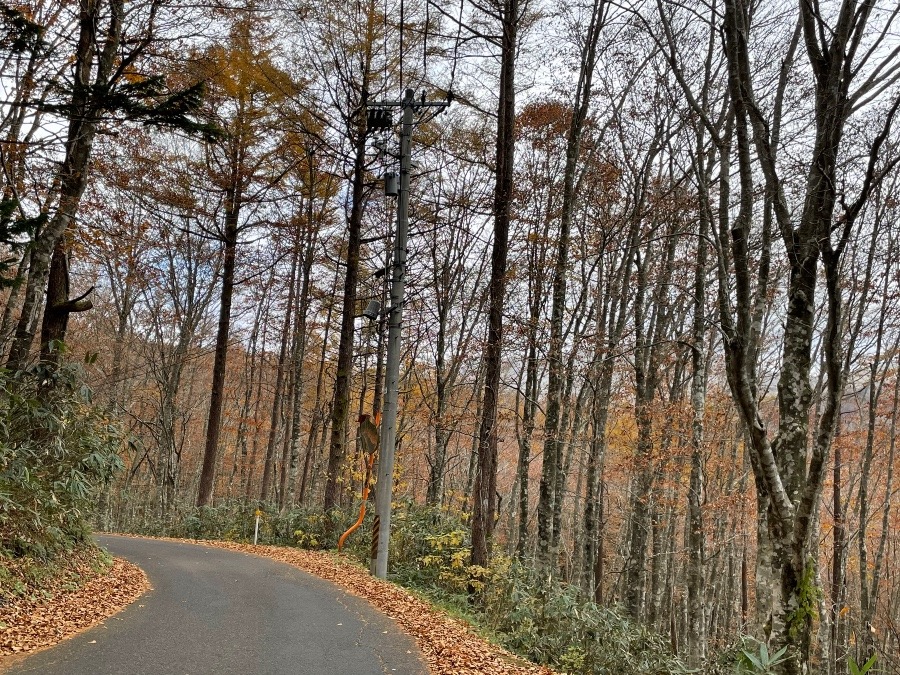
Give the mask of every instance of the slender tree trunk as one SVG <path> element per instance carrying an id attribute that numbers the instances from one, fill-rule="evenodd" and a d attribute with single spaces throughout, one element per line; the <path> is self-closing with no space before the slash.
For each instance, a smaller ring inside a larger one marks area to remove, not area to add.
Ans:
<path id="1" fill-rule="evenodd" d="M 435 443 L 433 455 L 430 461 L 430 472 L 425 503 L 432 506 L 440 504 L 442 499 L 447 449 L 449 443 L 450 433 L 448 422 L 445 418 L 449 401 L 448 378 L 445 355 L 447 347 L 447 326 L 449 306 L 442 301 L 439 305 L 436 358 L 435 367 L 436 393 L 437 400 L 434 419 L 435 437 Z"/>
<path id="2" fill-rule="evenodd" d="M 667 333 L 669 315 L 662 303 L 673 267 L 676 242 L 678 238 L 672 230 L 668 235 L 667 248 L 651 301 L 647 302 L 648 267 L 653 258 L 649 246 L 645 257 L 636 261 L 638 277 L 634 307 L 635 327 L 635 421 L 637 429 L 633 490 L 630 502 L 629 538 L 624 578 L 625 589 L 624 604 L 630 616 L 636 620 L 640 618 L 644 604 L 644 581 L 648 538 L 651 528 L 652 491 L 654 482 L 653 453 L 654 444 L 652 411 L 658 383 L 662 341 Z"/>
<path id="3" fill-rule="evenodd" d="M 586 478 L 587 492 L 585 503 L 583 557 L 582 569 L 585 575 L 582 584 L 586 597 L 602 598 L 603 540 L 603 475 L 607 445 L 606 432 L 615 365 L 613 354 L 625 329 L 628 314 L 626 310 L 631 294 L 625 292 L 626 280 L 630 277 L 633 252 L 639 231 L 639 223 L 634 219 L 628 237 L 629 247 L 622 253 L 618 266 L 608 265 L 613 273 L 605 280 L 603 269 L 608 266 L 601 261 L 598 278 L 602 288 L 603 297 L 600 310 L 594 355 L 593 373 L 590 378 L 593 388 L 591 423 L 592 428 L 591 445 Z"/>
<path id="4" fill-rule="evenodd" d="M 214 353 L 214 359 L 206 437 L 197 501 L 197 507 L 209 506 L 213 496 L 219 448 L 219 440 L 221 428 L 228 345 L 230 331 L 231 311 L 235 281 L 235 262 L 238 233 L 238 223 L 240 206 L 242 198 L 238 188 L 234 187 L 227 193 L 223 247 L 223 258 L 220 308 Z"/>
<path id="5" fill-rule="evenodd" d="M 12 287 L 6 301 L 2 317 L 0 321 L 0 355 L 5 355 L 8 351 L 15 327 L 15 322 L 14 315 L 18 307 L 20 298 L 22 294 L 23 286 L 20 282 Z M 17 268 L 16 279 L 24 280 L 27 275 L 29 256 L 27 252 L 22 255 Z"/>
<path id="6" fill-rule="evenodd" d="M 350 407 L 350 393 L 358 279 L 362 222 L 365 193 L 366 136 L 365 131 L 366 100 L 365 96 L 359 111 L 359 125 L 355 132 L 355 154 L 352 184 L 352 199 L 351 210 L 348 220 L 348 236 L 340 334 L 331 418 L 331 433 L 324 498 L 324 511 L 329 512 L 339 504 L 340 478 L 345 457 Z M 363 87 L 364 93 L 368 78 L 367 73 Z"/>
<path id="7" fill-rule="evenodd" d="M 868 593 L 868 612 L 863 614 L 863 625 L 868 629 L 872 626 L 881 590 L 880 584 L 886 549 L 889 534 L 892 530 L 890 526 L 890 520 L 893 490 L 894 467 L 898 429 L 898 413 L 900 409 L 900 354 L 897 342 L 894 346 L 894 353 L 898 354 L 898 368 L 894 373 L 893 400 L 891 410 L 889 433 L 889 449 L 886 461 L 885 498 L 882 510 L 881 531 L 873 565 L 871 583 Z M 885 649 L 881 653 L 888 653 Z"/>
<path id="8" fill-rule="evenodd" d="M 552 549 L 554 556 L 558 555 L 561 540 L 562 528 L 562 508 L 566 490 L 566 484 L 570 471 L 575 448 L 581 441 L 586 425 L 584 417 L 585 405 L 587 400 L 588 384 L 582 383 L 575 402 L 571 426 L 568 420 L 570 413 L 566 411 L 562 427 L 566 434 L 566 442 L 557 446 L 560 452 L 566 451 L 565 457 L 561 459 L 559 468 L 557 472 L 552 509 Z M 574 356 L 570 363 L 566 399 L 570 398 L 571 384 L 574 379 Z"/>
<path id="9" fill-rule="evenodd" d="M 551 563 L 552 542 L 560 537 L 553 530 L 553 501 L 559 498 L 555 495 L 561 457 L 560 416 L 564 386 L 563 343 L 563 327 L 565 310 L 571 224 L 576 201 L 575 188 L 577 167 L 580 155 L 583 127 L 590 105 L 593 75 L 596 64 L 596 47 L 605 16 L 606 0 L 594 0 L 587 32 L 582 49 L 579 76 L 573 103 L 572 117 L 568 132 L 563 180 L 562 205 L 554 269 L 548 357 L 548 387 L 544 431 L 545 437 L 538 509 L 538 563 L 546 570 L 553 571 L 554 567 Z"/>
<path id="10" fill-rule="evenodd" d="M 280 512 L 284 512 L 291 445 L 290 429 L 293 423 L 295 412 L 292 406 L 296 390 L 295 368 L 291 367 L 285 392 L 286 403 L 282 410 L 280 422 L 285 431 L 281 435 L 281 447 L 280 460 L 273 469 L 273 482 L 276 482 L 275 491 L 275 501 Z M 296 328 L 292 325 L 290 329 L 291 337 L 291 354 L 294 355 L 297 341 Z M 293 359 L 291 361 L 293 367 Z"/>
<path id="11" fill-rule="evenodd" d="M 637 329 L 635 363 L 635 419 L 637 430 L 637 441 L 635 455 L 635 475 L 632 481 L 632 496 L 630 500 L 629 536 L 627 559 L 625 565 L 624 585 L 625 593 L 624 597 L 625 607 L 631 617 L 636 620 L 640 620 L 644 601 L 644 580 L 647 539 L 650 527 L 649 517 L 653 473 L 649 464 L 653 446 L 651 407 L 655 392 L 655 382 L 649 381 L 646 357 L 647 338 L 643 337 L 646 279 L 646 263 L 638 264 L 639 276 L 636 301 L 635 325 L 641 327 Z"/>
<path id="12" fill-rule="evenodd" d="M 246 383 L 244 393 L 244 398 L 241 408 L 241 415 L 237 433 L 240 456 L 236 456 L 229 482 L 229 496 L 232 492 L 234 479 L 238 478 L 239 484 L 238 488 L 240 495 L 244 494 L 249 452 L 248 447 L 248 426 L 247 422 L 252 414 L 253 392 L 256 382 L 256 368 L 259 322 L 261 311 L 257 311 L 254 326 L 249 343 L 249 347 L 245 356 L 245 377 Z"/>
<path id="13" fill-rule="evenodd" d="M 316 445 L 316 438 L 321 428 L 324 436 L 324 426 L 327 415 L 324 400 L 326 360 L 334 308 L 334 304 L 329 302 L 326 314 L 322 342 L 318 363 L 314 408 L 306 445 L 306 449 L 297 502 L 304 505 L 307 494 L 307 487 L 311 471 L 315 465 Z M 331 295 L 333 296 L 339 280 L 339 272 L 336 268 L 331 287 Z"/>
<path id="14" fill-rule="evenodd" d="M 257 463 L 257 459 L 259 452 L 259 438 L 260 434 L 258 432 L 253 434 L 252 442 L 250 448 L 249 456 L 247 460 L 245 474 L 242 478 L 244 501 L 250 502 L 253 490 L 253 484 Z M 256 378 L 256 384 L 255 401 L 253 409 L 253 419 L 260 419 L 264 378 L 262 371 L 262 355 L 257 354 L 257 358 L 259 362 L 256 369 L 260 372 Z M 263 336 L 263 342 L 266 342 L 266 332 L 264 329 Z"/>
<path id="15" fill-rule="evenodd" d="M 472 436 L 466 480 L 463 495 L 463 511 L 468 513 L 471 506 L 471 500 L 474 482 L 478 467 L 478 451 L 480 435 L 476 432 Z M 474 419 L 480 422 L 482 417 L 483 405 L 482 398 L 478 393 L 483 393 L 484 373 L 484 363 L 482 358 L 477 371 L 475 380 L 473 397 L 476 402 L 476 407 Z"/>
<path id="16" fill-rule="evenodd" d="M 518 500 L 518 535 L 516 545 L 516 554 L 519 559 L 524 559 L 528 540 L 529 490 L 529 474 L 531 446 L 537 408 L 538 382 L 538 362 L 536 350 L 537 316 L 532 316 L 528 330 L 528 342 L 526 364 L 526 375 L 523 400 L 522 431 L 519 441 L 519 452 L 517 464 Z"/>
<path id="17" fill-rule="evenodd" d="M 503 311 L 505 303 L 510 212 L 513 193 L 513 166 L 515 142 L 515 62 L 519 21 L 519 0 L 503 0 L 502 9 L 501 69 L 499 87 L 498 118 L 496 156 L 496 178 L 493 209 L 494 231 L 489 292 L 488 332 L 484 353 L 485 374 L 481 421 L 478 437 L 478 456 L 473 496 L 471 564 L 488 567 L 495 519 L 496 496 L 499 391 L 502 365 Z"/>
<path id="18" fill-rule="evenodd" d="M 700 213 L 694 285 L 694 312 L 692 330 L 692 365 L 691 398 L 692 419 L 691 432 L 691 463 L 688 493 L 688 551 L 689 561 L 687 573 L 688 605 L 688 621 L 687 642 L 688 656 L 692 665 L 699 666 L 706 657 L 705 612 L 705 567 L 706 547 L 703 514 L 705 479 L 704 419 L 706 408 L 707 370 L 706 355 L 706 306 L 707 242 L 710 224 L 706 215 L 706 210 L 701 208 Z M 699 173 L 705 174 L 705 168 L 701 167 Z M 699 180 L 706 181 L 705 175 Z"/>
<path id="19" fill-rule="evenodd" d="M 294 495 L 299 457 L 299 450 L 301 430 L 302 406 L 304 387 L 305 362 L 307 342 L 307 319 L 310 307 L 310 297 L 312 282 L 312 269 L 315 257 L 315 249 L 318 239 L 318 227 L 313 221 L 312 200 L 310 200 L 307 216 L 307 228 L 306 244 L 301 271 L 302 275 L 300 291 L 297 300 L 296 323 L 292 355 L 294 385 L 291 406 L 292 412 L 290 434 L 290 447 L 287 488 L 282 490 L 285 494 L 283 509 L 293 506 Z"/>
<path id="20" fill-rule="evenodd" d="M 294 299 L 297 280 L 297 271 L 300 255 L 300 226 L 296 224 L 288 289 L 288 294 L 277 365 L 272 409 L 270 417 L 270 427 L 267 441 L 260 495 L 260 501 L 265 502 L 269 498 L 274 468 L 275 452 L 280 424 L 284 416 L 282 401 L 286 362 L 288 354 L 289 338 L 293 321 Z"/>

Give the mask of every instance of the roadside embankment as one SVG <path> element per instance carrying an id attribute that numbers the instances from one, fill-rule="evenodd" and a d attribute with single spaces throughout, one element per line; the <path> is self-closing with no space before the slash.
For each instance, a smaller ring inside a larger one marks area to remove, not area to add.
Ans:
<path id="1" fill-rule="evenodd" d="M 140 568 L 124 560 L 111 558 L 102 550 L 93 546 L 83 546 L 59 556 L 49 563 L 30 559 L 0 559 L 0 670 L 13 658 L 46 648 L 102 622 L 134 601 L 151 587 L 146 576 Z"/>

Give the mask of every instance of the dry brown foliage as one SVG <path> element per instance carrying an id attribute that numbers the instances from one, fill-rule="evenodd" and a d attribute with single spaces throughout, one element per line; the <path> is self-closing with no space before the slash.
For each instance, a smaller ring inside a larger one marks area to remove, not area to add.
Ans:
<path id="1" fill-rule="evenodd" d="M 102 622 L 128 605 L 150 588 L 146 575 L 140 568 L 122 559 L 114 559 L 111 566 L 97 570 L 96 557 L 83 553 L 76 556 L 57 573 L 42 581 L 38 586 L 17 595 L 5 594 L 0 605 L 0 667 L 7 665 L 11 658 L 44 649 Z"/>

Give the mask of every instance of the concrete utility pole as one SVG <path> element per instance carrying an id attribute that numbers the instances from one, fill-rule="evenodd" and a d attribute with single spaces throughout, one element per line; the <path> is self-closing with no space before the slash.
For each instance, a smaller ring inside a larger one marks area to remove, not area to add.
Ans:
<path id="1" fill-rule="evenodd" d="M 400 142 L 400 173 L 396 233 L 394 239 L 393 262 L 391 270 L 390 305 L 384 310 L 388 323 L 388 339 L 385 372 L 384 404 L 381 428 L 376 490 L 376 512 L 372 551 L 371 572 L 376 576 L 383 579 L 387 576 L 396 431 L 400 363 L 402 312 L 404 300 L 407 251 L 409 197 L 412 131 L 415 113 L 424 108 L 446 108 L 450 101 L 426 102 L 423 95 L 419 102 L 415 102 L 413 89 L 407 89 L 401 102 L 382 103 L 381 106 L 402 107 L 402 120 Z"/>

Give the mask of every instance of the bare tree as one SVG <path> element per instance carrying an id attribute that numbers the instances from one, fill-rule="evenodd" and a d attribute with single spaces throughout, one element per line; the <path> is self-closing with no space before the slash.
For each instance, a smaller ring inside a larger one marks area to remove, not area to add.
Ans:
<path id="1" fill-rule="evenodd" d="M 471 564 L 486 567 L 489 561 L 496 511 L 497 445 L 498 441 L 497 418 L 500 389 L 503 330 L 503 308 L 505 302 L 509 228 L 513 186 L 513 164 L 515 152 L 515 63 L 522 13 L 527 5 L 519 0 L 503 0 L 491 6 L 491 14 L 498 22 L 501 29 L 500 46 L 500 70 L 495 170 L 496 176 L 493 211 L 494 227 L 489 288 L 488 328 L 484 356 L 485 375 L 478 443 L 478 462 L 473 493 L 473 507 L 471 524 L 472 540 Z"/>

